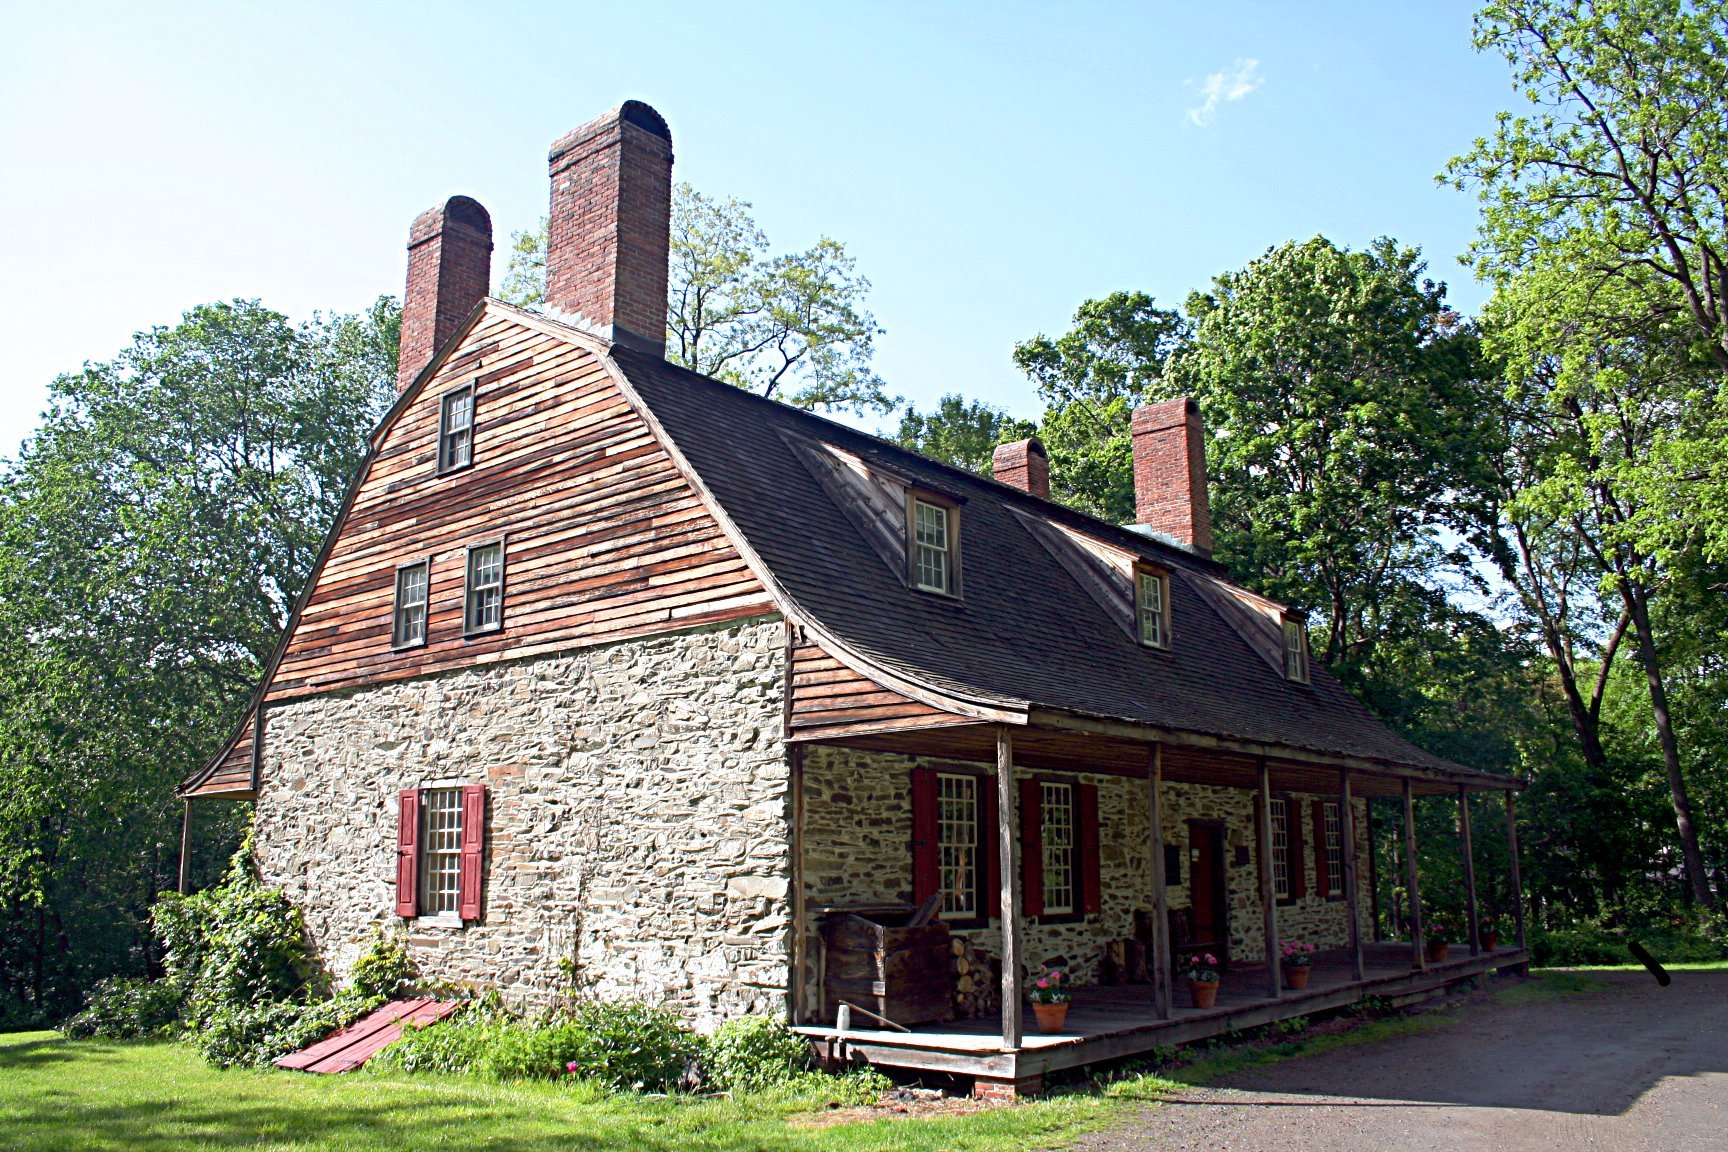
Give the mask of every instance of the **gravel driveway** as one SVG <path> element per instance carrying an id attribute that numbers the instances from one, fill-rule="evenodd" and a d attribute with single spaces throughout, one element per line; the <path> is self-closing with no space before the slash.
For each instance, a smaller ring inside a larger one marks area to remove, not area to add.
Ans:
<path id="1" fill-rule="evenodd" d="M 1094 1134 L 1079 1145 L 1091 1152 L 1136 1152 L 1165 1149 L 1282 1152 L 1298 1149 L 1387 1152 L 1483 1149 L 1501 1151 L 1608 1149 L 1627 1152 L 1728 1152 L 1728 971 L 1678 972 L 1666 990 L 1642 973 L 1604 974 L 1607 989 L 1516 1007 L 1499 1007 L 1482 999 L 1463 1009 L 1457 1022 L 1436 1031 L 1284 1062 L 1147 1109 L 1131 1124 Z"/>

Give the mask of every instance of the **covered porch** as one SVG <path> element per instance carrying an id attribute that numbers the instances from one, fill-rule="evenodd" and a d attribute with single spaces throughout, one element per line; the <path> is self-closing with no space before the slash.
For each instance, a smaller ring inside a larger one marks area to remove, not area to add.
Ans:
<path id="1" fill-rule="evenodd" d="M 964 724 L 794 741 L 792 783 L 795 828 L 793 1023 L 832 1055 L 894 1067 L 974 1076 L 980 1086 L 1035 1092 L 1044 1074 L 1351 1004 L 1370 997 L 1419 999 L 1491 970 L 1525 966 L 1523 907 L 1511 909 L 1516 933 L 1491 952 L 1479 938 L 1468 796 L 1491 789 L 1505 794 L 1513 892 L 1518 892 L 1512 779 L 1359 761 L 1064 716 L 1033 716 L 1026 726 Z M 857 907 L 880 907 L 896 890 L 908 909 L 916 905 L 909 845 L 904 872 L 894 872 L 891 853 L 917 839 L 906 791 L 862 782 L 920 769 L 969 774 L 994 829 L 977 840 L 994 858 L 978 865 L 991 890 L 974 918 L 948 916 L 956 937 L 989 956 L 988 978 L 999 987 L 989 1017 L 881 1022 L 871 1012 L 893 998 L 893 963 L 877 985 L 887 999 L 846 1001 L 824 988 L 823 919 Z M 1029 781 L 1091 780 L 1102 810 L 1096 897 L 1081 915 L 1043 916 L 1038 894 L 1025 892 L 1020 807 Z M 1443 962 L 1429 960 L 1415 859 L 1415 803 L 1424 796 L 1455 800 L 1465 891 L 1453 895 L 1468 926 Z M 1370 865 L 1363 834 L 1368 796 L 1392 800 L 1401 813 L 1409 941 L 1375 942 L 1362 874 Z M 1027 986 L 1054 958 L 1081 977 L 1063 1034 L 1041 1035 L 1024 1018 Z M 1214 1009 L 1188 1007 L 1179 956 L 1195 950 L 1218 954 L 1227 970 Z M 1306 991 L 1283 988 L 1278 942 L 1291 938 L 1322 946 Z M 1098 951 L 1125 936 L 1129 924 L 1145 928 L 1145 971 L 1138 979 L 1103 962 Z M 878 856 L 862 861 L 835 860 L 836 812 L 867 829 Z M 1223 923 L 1199 912 L 1214 884 Z M 1307 853 L 1292 828 L 1313 827 Z M 1209 865 L 1200 853 L 1215 839 L 1218 863 Z"/>

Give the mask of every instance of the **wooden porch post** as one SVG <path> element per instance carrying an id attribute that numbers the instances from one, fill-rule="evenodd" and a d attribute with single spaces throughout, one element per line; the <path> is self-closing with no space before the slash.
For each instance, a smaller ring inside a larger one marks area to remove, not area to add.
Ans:
<path id="1" fill-rule="evenodd" d="M 1269 998 L 1278 999 L 1281 995 L 1281 972 L 1278 954 L 1278 936 L 1276 903 L 1272 863 L 1273 839 L 1270 817 L 1270 802 L 1271 796 L 1269 766 L 1265 758 L 1258 759 L 1259 783 L 1258 806 L 1259 841 L 1258 855 L 1260 896 L 1262 901 Z"/>
<path id="2" fill-rule="evenodd" d="M 1153 973 L 1156 1011 L 1159 1019 L 1170 1019 L 1173 1007 L 1171 960 L 1168 938 L 1168 899 L 1165 863 L 1165 844 L 1162 831 L 1161 790 L 1162 778 L 1162 746 L 1155 742 L 1151 747 L 1149 767 L 1149 805 L 1153 919 Z"/>
<path id="3" fill-rule="evenodd" d="M 1359 892 L 1351 773 L 1347 768 L 1341 770 L 1341 802 L 1340 819 L 1343 878 L 1352 960 L 1353 979 L 1359 983 L 1365 979 L 1363 947 L 1360 921 Z"/>
<path id="4" fill-rule="evenodd" d="M 188 894 L 190 879 L 190 844 L 192 821 L 192 800 L 186 797 L 183 801 L 183 815 L 182 830 L 178 868 L 178 892 L 183 895 Z"/>
<path id="5" fill-rule="evenodd" d="M 1021 1046 L 1023 1031 L 1020 929 L 1021 905 L 1019 854 L 1016 814 L 1017 789 L 1013 774 L 1012 738 L 1006 725 L 997 728 L 998 841 L 1000 885 L 1000 909 L 1002 940 L 1001 1003 L 1002 1042 L 1004 1049 L 1015 1050 Z"/>
<path id="6" fill-rule="evenodd" d="M 1412 786 L 1409 779 L 1405 778 L 1402 783 L 1402 792 L 1404 816 L 1404 844 L 1406 863 L 1408 908 L 1410 917 L 1413 957 L 1412 966 L 1418 970 L 1426 970 L 1426 964 L 1422 916 L 1417 869 L 1414 808 Z"/>
<path id="7" fill-rule="evenodd" d="M 792 964 L 790 998 L 790 1009 L 794 1025 L 805 1022 L 806 1006 L 807 927 L 805 910 L 803 833 L 805 816 L 804 773 L 804 746 L 794 743 L 790 748 L 789 782 L 791 817 L 790 855 L 791 861 Z"/>
<path id="8" fill-rule="evenodd" d="M 1459 829 L 1466 902 L 1466 915 L 1469 923 L 1468 938 L 1471 956 L 1479 956 L 1481 951 L 1480 929 L 1474 869 L 1470 811 L 1468 792 L 1461 784 L 1458 788 Z"/>
<path id="9" fill-rule="evenodd" d="M 1514 912 L 1517 947 L 1522 951 L 1527 948 L 1525 910 L 1521 885 L 1516 824 L 1514 793 L 1507 789 L 1505 796 L 1506 824 L 1509 850 L 1510 878 Z"/>

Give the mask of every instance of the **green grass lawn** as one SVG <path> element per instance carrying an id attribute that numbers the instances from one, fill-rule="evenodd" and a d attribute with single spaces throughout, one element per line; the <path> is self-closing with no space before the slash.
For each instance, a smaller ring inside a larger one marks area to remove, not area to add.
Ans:
<path id="1" fill-rule="evenodd" d="M 188 1047 L 173 1042 L 67 1042 L 55 1032 L 0 1034 L 0 1146 L 8 1152 L 81 1152 L 98 1149 L 162 1150 L 183 1148 L 300 1150 L 493 1149 L 513 1151 L 601 1149 L 629 1152 L 785 1152 L 1048 1148 L 1105 1119 L 1106 1100 L 1073 1097 L 950 1117 L 889 1119 L 822 1127 L 809 1125 L 811 1102 L 705 1100 L 608 1096 L 581 1085 L 497 1084 L 466 1078 L 357 1073 L 339 1076 L 210 1068 Z"/>

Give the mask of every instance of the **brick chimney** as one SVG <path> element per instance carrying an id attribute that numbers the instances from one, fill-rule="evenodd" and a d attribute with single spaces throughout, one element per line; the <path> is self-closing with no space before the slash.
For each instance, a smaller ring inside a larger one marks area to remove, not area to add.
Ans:
<path id="1" fill-rule="evenodd" d="M 408 244 L 408 269 L 399 342 L 398 388 L 406 389 L 489 290 L 492 235 L 490 215 L 477 201 L 465 196 L 454 196 L 441 207 L 425 211 L 412 222 Z"/>
<path id="2" fill-rule="evenodd" d="M 1050 494 L 1048 457 L 1045 448 L 1037 438 L 1030 438 L 996 446 L 993 454 L 992 473 L 994 479 L 1044 499 L 1048 499 Z"/>
<path id="3" fill-rule="evenodd" d="M 1140 526 L 1167 535 L 1208 555 L 1212 547 L 1203 428 L 1198 405 L 1190 398 L 1180 398 L 1135 409 L 1132 415 L 1132 449 L 1137 520 Z"/>
<path id="4" fill-rule="evenodd" d="M 664 355 L 667 309 L 672 149 L 669 130 L 662 116 L 643 102 L 630 101 L 558 139 L 550 149 L 551 200 L 546 265 L 546 306 L 607 339 L 657 356 Z"/>

